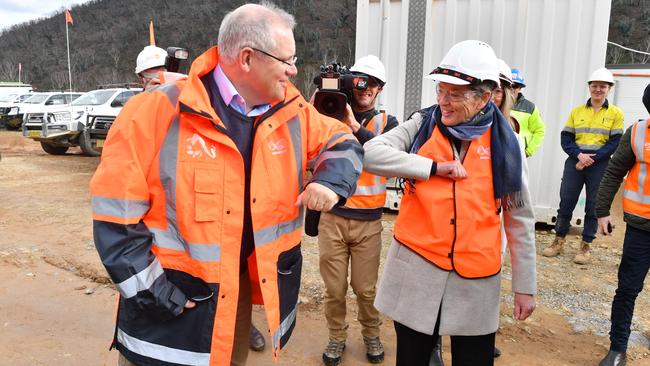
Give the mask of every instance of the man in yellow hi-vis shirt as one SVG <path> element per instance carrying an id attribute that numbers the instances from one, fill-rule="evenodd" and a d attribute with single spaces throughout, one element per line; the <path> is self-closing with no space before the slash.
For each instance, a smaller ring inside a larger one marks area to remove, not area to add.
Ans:
<path id="1" fill-rule="evenodd" d="M 617 146 L 622 135 L 624 118 L 622 110 L 608 102 L 607 96 L 614 84 L 613 74 L 603 67 L 593 73 L 588 81 L 590 98 L 586 103 L 573 109 L 561 134 L 561 146 L 569 156 L 565 163 L 560 192 L 560 202 L 555 229 L 556 235 L 554 242 L 542 252 L 544 256 L 553 257 L 563 252 L 565 237 L 569 229 L 572 213 L 577 203 L 583 184 L 586 188 L 586 198 L 584 224 L 580 249 L 572 261 L 578 264 L 587 264 L 590 260 L 590 243 L 594 240 L 597 229 L 597 219 L 595 213 L 595 202 L 599 184 L 609 160 Z"/>

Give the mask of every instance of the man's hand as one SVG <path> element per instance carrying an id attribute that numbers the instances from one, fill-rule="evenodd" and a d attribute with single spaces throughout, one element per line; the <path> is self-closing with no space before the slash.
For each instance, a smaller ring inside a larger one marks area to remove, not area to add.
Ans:
<path id="1" fill-rule="evenodd" d="M 514 318 L 517 320 L 524 320 L 530 316 L 533 312 L 536 306 L 534 296 L 529 294 L 515 293 L 514 300 Z"/>
<path id="2" fill-rule="evenodd" d="M 595 161 L 591 158 L 597 154 L 591 154 L 581 153 L 577 156 L 579 161 L 586 167 L 591 166 L 594 162 Z"/>
<path id="3" fill-rule="evenodd" d="M 343 121 L 342 122 L 349 126 L 352 130 L 354 134 L 355 133 L 360 129 L 361 125 L 359 122 L 357 122 L 354 116 L 353 111 L 350 105 L 346 103 L 346 114 Z"/>
<path id="4" fill-rule="evenodd" d="M 196 305 L 196 303 L 190 300 L 187 300 L 186 304 L 185 304 L 183 309 L 182 309 L 180 314 L 179 315 L 183 313 L 185 310 L 186 309 L 190 309 L 195 307 Z"/>
<path id="5" fill-rule="evenodd" d="M 436 175 L 456 180 L 467 178 L 467 172 L 460 161 L 456 160 L 445 162 L 441 162 L 437 163 L 436 171 Z"/>
<path id="6" fill-rule="evenodd" d="M 310 183 L 305 188 L 303 192 L 298 196 L 295 204 L 298 206 L 302 205 L 309 209 L 316 211 L 326 212 L 332 209 L 339 200 L 339 196 L 330 189 L 323 185 L 316 183 Z"/>
<path id="7" fill-rule="evenodd" d="M 586 166 L 580 161 L 579 160 L 575 167 L 577 171 L 581 171 L 585 169 Z"/>
<path id="8" fill-rule="evenodd" d="M 612 233 L 608 230 L 613 227 L 612 220 L 611 216 L 612 215 L 604 217 L 598 218 L 598 226 L 601 230 L 602 235 L 609 235 Z"/>

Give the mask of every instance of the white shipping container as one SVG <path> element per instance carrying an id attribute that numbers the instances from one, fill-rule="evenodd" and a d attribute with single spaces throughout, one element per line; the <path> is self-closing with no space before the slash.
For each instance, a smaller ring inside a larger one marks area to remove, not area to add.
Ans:
<path id="1" fill-rule="evenodd" d="M 560 147 L 560 133 L 572 108 L 586 101 L 589 96 L 586 80 L 593 70 L 604 66 L 611 4 L 610 0 L 422 0 L 382 1 L 357 0 L 357 21 L 356 58 L 372 53 L 381 57 L 387 69 L 388 80 L 380 101 L 381 106 L 402 121 L 414 111 L 435 103 L 435 93 L 432 81 L 423 79 L 440 61 L 448 49 L 457 42 L 468 39 L 478 39 L 489 43 L 498 55 L 510 65 L 523 71 L 527 86 L 522 92 L 539 107 L 546 125 L 546 136 L 543 144 L 533 157 L 528 159 L 532 194 L 537 222 L 554 223 L 559 200 L 559 188 L 566 155 Z M 581 225 L 584 212 L 584 192 L 571 220 L 574 225 Z"/>

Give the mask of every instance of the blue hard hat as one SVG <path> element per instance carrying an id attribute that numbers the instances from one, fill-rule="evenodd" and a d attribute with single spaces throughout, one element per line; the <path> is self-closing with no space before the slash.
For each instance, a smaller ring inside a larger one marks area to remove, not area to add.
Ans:
<path id="1" fill-rule="evenodd" d="M 518 84 L 524 87 L 526 86 L 523 75 L 520 70 L 516 68 L 512 68 L 512 79 L 514 84 Z"/>

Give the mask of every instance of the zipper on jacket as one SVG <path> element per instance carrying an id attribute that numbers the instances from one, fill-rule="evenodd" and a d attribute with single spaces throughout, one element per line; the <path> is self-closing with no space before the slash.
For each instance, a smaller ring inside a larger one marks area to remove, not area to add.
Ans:
<path id="1" fill-rule="evenodd" d="M 454 235 L 452 243 L 451 250 L 448 255 L 451 261 L 452 269 L 457 272 L 455 268 L 454 261 L 454 251 L 455 245 L 457 238 L 457 212 L 456 191 L 455 186 L 457 181 L 452 180 L 452 187 L 454 215 L 452 221 L 454 228 Z M 454 142 L 449 139 L 450 146 L 452 150 L 452 154 L 453 154 L 455 160 L 456 159 L 461 162 L 461 158 L 455 146 L 454 147 Z"/>

